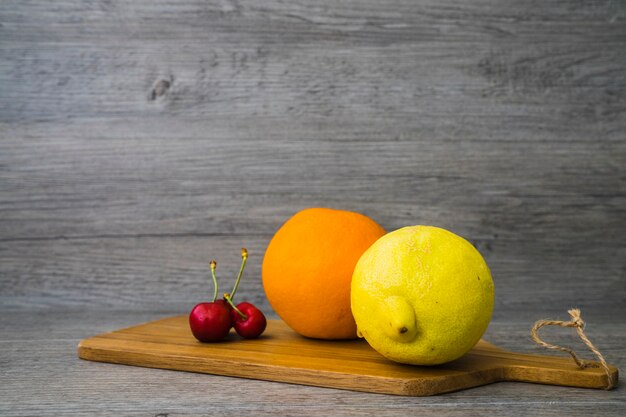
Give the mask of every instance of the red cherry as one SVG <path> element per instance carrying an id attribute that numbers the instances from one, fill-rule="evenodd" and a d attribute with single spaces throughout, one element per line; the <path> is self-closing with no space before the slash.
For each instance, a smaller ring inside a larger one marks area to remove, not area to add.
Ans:
<path id="1" fill-rule="evenodd" d="M 217 300 L 218 285 L 215 271 L 217 264 L 213 259 L 210 263 L 211 273 L 214 285 L 214 291 L 213 302 L 205 302 L 197 304 L 191 311 L 189 317 L 189 324 L 193 335 L 201 342 L 213 342 L 221 340 L 227 336 L 232 326 L 230 315 L 231 306 L 224 300 Z"/>
<path id="2" fill-rule="evenodd" d="M 262 312 L 252 304 L 247 302 L 242 302 L 236 306 L 236 309 L 231 308 L 231 319 L 236 332 L 242 337 L 248 339 L 253 339 L 259 337 L 264 331 L 267 324 L 266 318 Z"/>
<path id="3" fill-rule="evenodd" d="M 197 304 L 191 311 L 189 317 L 189 324 L 192 332 L 196 339 L 202 342 L 215 342 L 225 338 L 228 334 L 232 325 L 230 313 L 231 309 L 229 305 L 223 300 L 218 300 L 214 302 L 205 302 Z"/>

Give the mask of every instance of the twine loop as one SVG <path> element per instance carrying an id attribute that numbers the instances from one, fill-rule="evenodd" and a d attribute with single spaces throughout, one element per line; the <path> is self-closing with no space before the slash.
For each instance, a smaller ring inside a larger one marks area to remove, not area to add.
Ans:
<path id="1" fill-rule="evenodd" d="M 607 377 L 608 382 L 605 388 L 610 389 L 614 387 L 616 382 L 611 373 L 606 361 L 600 352 L 591 342 L 584 333 L 585 323 L 581 318 L 579 309 L 571 309 L 567 311 L 572 319 L 569 321 L 547 320 L 540 320 L 535 323 L 531 330 L 531 336 L 534 342 L 541 346 L 549 349 L 558 350 L 570 354 L 579 368 L 583 369 L 589 367 L 599 367 L 596 363 L 584 361 L 578 357 L 572 349 L 546 343 L 538 337 L 537 332 L 541 327 L 552 325 L 564 327 L 571 327 L 575 328 L 580 338 L 585 344 L 596 356 L 600 362 L 600 365 L 603 369 Z"/>

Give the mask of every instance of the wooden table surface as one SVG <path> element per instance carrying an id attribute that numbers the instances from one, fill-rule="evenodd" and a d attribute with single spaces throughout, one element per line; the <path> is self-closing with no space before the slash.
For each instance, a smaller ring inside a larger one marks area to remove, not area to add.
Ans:
<path id="1" fill-rule="evenodd" d="M 529 339 L 529 327 L 539 318 L 567 319 L 567 308 L 581 307 L 588 335 L 612 364 L 624 369 L 626 338 L 626 3 L 622 1 L 370 0 L 363 1 L 147 0 L 86 0 L 32 1 L 0 1 L 0 413 L 4 415 L 371 415 L 626 415 L 624 388 L 600 391 L 506 382 L 436 397 L 409 398 L 87 362 L 76 358 L 77 341 L 95 334 L 185 312 L 212 292 L 206 263 L 216 257 L 224 281 L 235 278 L 242 245 L 250 250 L 249 268 L 238 293 L 276 318 L 263 294 L 260 278 L 263 253 L 272 235 L 289 216 L 307 206 L 326 206 L 367 213 L 389 231 L 410 224 L 431 224 L 451 229 L 474 243 L 490 265 L 496 286 L 496 307 L 485 339 L 509 350 L 544 353 Z M 543 329 L 546 339 L 585 351 L 570 329 Z"/>

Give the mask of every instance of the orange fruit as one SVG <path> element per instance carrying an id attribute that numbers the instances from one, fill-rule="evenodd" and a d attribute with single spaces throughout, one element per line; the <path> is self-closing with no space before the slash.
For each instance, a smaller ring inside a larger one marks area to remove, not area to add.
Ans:
<path id="1" fill-rule="evenodd" d="M 309 208 L 299 212 L 285 222 L 272 238 L 265 253 L 262 268 L 262 277 L 265 293 L 274 311 L 287 325 L 303 336 L 322 339 L 345 339 L 356 338 L 356 325 L 351 311 L 350 300 L 351 279 L 355 265 L 360 257 L 377 239 L 385 234 L 385 230 L 370 218 L 359 213 L 325 208 Z"/>

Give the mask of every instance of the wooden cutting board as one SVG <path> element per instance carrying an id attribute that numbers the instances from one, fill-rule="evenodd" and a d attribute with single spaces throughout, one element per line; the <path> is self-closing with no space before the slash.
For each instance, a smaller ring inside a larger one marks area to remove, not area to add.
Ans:
<path id="1" fill-rule="evenodd" d="M 607 384 L 607 376 L 600 367 L 579 369 L 570 358 L 522 354 L 506 351 L 482 340 L 464 357 L 448 364 L 432 367 L 424 367 L 398 364 L 388 360 L 372 349 L 364 340 L 342 341 L 325 341 L 309 339 L 299 336 L 279 320 L 270 320 L 263 336 L 255 340 L 243 340 L 233 332 L 222 342 L 207 344 L 197 342 L 190 332 L 187 316 L 176 316 L 99 335 L 81 341 L 78 347 L 78 357 L 88 360 L 155 368 L 178 370 L 360 391 L 412 396 L 426 396 L 464 389 L 501 381 L 517 381 L 590 388 L 604 388 Z M 611 371 L 617 379 L 618 370 L 611 366 Z"/>

